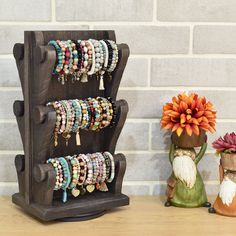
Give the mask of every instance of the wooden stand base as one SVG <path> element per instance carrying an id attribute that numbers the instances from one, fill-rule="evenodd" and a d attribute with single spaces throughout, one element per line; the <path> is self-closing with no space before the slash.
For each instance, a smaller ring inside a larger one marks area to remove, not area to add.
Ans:
<path id="1" fill-rule="evenodd" d="M 72 216 L 76 218 L 73 221 L 79 221 L 91 219 L 101 216 L 106 212 L 104 211 L 111 209 L 115 207 L 119 207 L 129 205 L 129 199 L 126 195 L 122 194 L 115 194 L 107 192 L 105 193 L 100 192 L 96 192 L 93 194 L 89 194 L 77 199 L 69 199 L 67 203 L 62 203 L 60 199 L 54 201 L 52 206 L 45 206 L 34 203 L 29 205 L 26 204 L 24 199 L 22 195 L 18 193 L 14 194 L 12 197 L 13 204 L 14 203 L 22 208 L 27 212 L 31 214 L 44 221 L 47 221 L 59 219 L 66 221 L 72 221 Z M 93 203 L 91 206 L 91 202 Z"/>
<path id="2" fill-rule="evenodd" d="M 85 214 L 82 214 L 78 216 L 72 217 L 68 217 L 60 219 L 58 219 L 58 221 L 65 222 L 71 222 L 84 221 L 94 219 L 104 215 L 107 212 L 105 211 L 104 211 L 100 210 L 102 211 L 97 211 Z"/>

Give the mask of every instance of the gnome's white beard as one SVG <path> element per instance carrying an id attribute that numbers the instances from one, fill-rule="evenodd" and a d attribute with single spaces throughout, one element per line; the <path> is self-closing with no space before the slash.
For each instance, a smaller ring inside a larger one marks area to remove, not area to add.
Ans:
<path id="1" fill-rule="evenodd" d="M 219 197 L 221 198 L 222 202 L 228 206 L 231 204 L 236 193 L 236 184 L 234 182 L 227 178 L 224 178 L 224 179 L 221 184 L 220 187 Z"/>
<path id="2" fill-rule="evenodd" d="M 197 170 L 194 161 L 188 156 L 184 155 L 182 156 L 178 156 L 174 158 L 173 163 L 173 170 L 176 177 L 177 178 L 183 182 L 185 183 L 188 188 L 192 188 L 194 185 L 196 181 Z"/>

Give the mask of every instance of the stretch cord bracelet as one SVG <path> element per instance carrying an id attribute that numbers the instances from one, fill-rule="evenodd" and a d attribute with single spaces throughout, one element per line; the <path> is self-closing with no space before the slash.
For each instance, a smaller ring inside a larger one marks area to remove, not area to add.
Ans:
<path id="1" fill-rule="evenodd" d="M 93 44 L 94 48 L 94 63 L 95 65 L 94 70 L 94 74 L 98 72 L 101 69 L 102 65 L 103 57 L 103 53 L 102 49 L 98 40 L 93 39 L 89 39 L 89 41 Z"/>
<path id="2" fill-rule="evenodd" d="M 74 99 L 76 100 L 72 100 L 72 105 L 74 109 L 75 113 L 75 119 L 74 124 L 72 128 L 72 132 L 75 132 L 76 134 L 76 144 L 79 145 L 81 144 L 80 141 L 79 129 L 81 125 L 82 121 L 82 112 L 81 107 L 79 101 L 80 100 Z"/>
<path id="3" fill-rule="evenodd" d="M 83 158 L 85 158 L 87 166 L 87 177 L 85 182 L 86 188 L 86 189 L 89 193 L 93 192 L 95 188 L 93 184 L 93 163 L 91 157 L 91 156 L 92 155 L 88 154 Z"/>
<path id="4" fill-rule="evenodd" d="M 85 129 L 87 126 L 89 122 L 89 117 L 88 108 L 86 104 L 83 100 L 79 100 L 81 106 L 82 112 L 82 118 L 81 129 Z"/>
<path id="5" fill-rule="evenodd" d="M 66 57 L 66 49 L 63 42 L 59 40 L 56 41 L 60 48 L 61 48 L 62 56 L 62 69 L 59 73 L 58 79 L 64 86 L 65 80 L 65 73 Z"/>
<path id="6" fill-rule="evenodd" d="M 55 170 L 56 174 L 56 181 L 55 185 L 54 190 L 59 190 L 61 188 L 63 180 L 63 177 L 62 168 L 59 161 L 57 159 L 49 158 L 47 161 L 47 163 L 51 163 Z"/>
<path id="7" fill-rule="evenodd" d="M 99 174 L 99 164 L 96 153 L 94 153 L 90 155 L 93 167 L 93 174 L 92 183 L 93 185 L 96 184 L 96 181 Z"/>
<path id="8" fill-rule="evenodd" d="M 86 76 L 88 65 L 88 60 L 89 56 L 88 53 L 88 49 L 86 45 L 86 41 L 82 40 L 84 41 L 78 40 L 78 44 L 79 42 L 80 44 L 82 55 L 82 61 L 80 70 L 78 74 L 79 77 L 81 77 L 80 81 L 82 82 L 86 82 L 88 81 L 87 78 L 87 74 Z"/>
<path id="9" fill-rule="evenodd" d="M 89 46 L 88 48 L 91 48 L 91 52 L 92 52 L 91 54 L 89 50 L 89 52 L 91 63 L 91 67 L 89 71 L 86 73 L 89 75 L 93 75 L 95 72 L 95 62 L 96 64 L 95 59 L 95 49 L 93 44 L 89 39 L 87 42 Z"/>
<path id="10" fill-rule="evenodd" d="M 78 53 L 77 56 L 78 60 L 77 69 L 76 68 L 75 73 L 74 75 L 76 79 L 77 80 L 81 79 L 79 78 L 80 76 L 80 71 L 82 67 L 83 62 L 82 59 L 82 46 L 80 45 L 80 41 L 78 40 L 79 41 L 74 41 L 77 53 Z"/>
<path id="11" fill-rule="evenodd" d="M 73 75 L 74 71 L 73 68 L 73 51 L 72 44 L 72 40 L 67 40 L 66 43 L 67 43 L 67 47 L 69 51 L 69 56 L 70 54 L 69 59 L 69 64 L 68 66 L 69 70 L 69 74 L 72 75 Z M 72 82 L 74 81 L 72 76 Z"/>
<path id="12" fill-rule="evenodd" d="M 104 40 L 107 46 L 108 50 L 108 59 L 107 70 L 108 72 L 112 63 L 113 53 L 112 45 L 111 44 L 108 40 Z"/>
<path id="13" fill-rule="evenodd" d="M 53 75 L 54 74 L 58 76 L 60 76 L 60 72 L 62 71 L 63 67 L 63 53 L 60 46 L 58 44 L 55 40 L 50 40 L 52 41 L 49 41 L 48 45 L 50 45 L 54 47 L 55 48 L 57 57 L 56 66 L 53 71 Z"/>
<path id="14" fill-rule="evenodd" d="M 107 71 L 111 73 L 112 72 L 113 72 L 116 67 L 116 66 L 118 62 L 119 57 L 118 54 L 118 49 L 117 45 L 114 41 L 108 40 L 108 42 L 109 42 L 111 46 L 113 51 L 112 55 L 112 59 L 111 64 Z"/>
<path id="15" fill-rule="evenodd" d="M 71 70 L 72 78 L 73 81 L 77 80 L 76 73 L 78 69 L 79 57 L 78 59 L 79 55 L 78 57 L 78 52 L 76 44 L 74 41 L 71 41 L 72 53 L 72 61 L 73 65 Z"/>
<path id="16" fill-rule="evenodd" d="M 106 178 L 106 166 L 105 159 L 103 155 L 101 153 L 97 152 L 96 154 L 99 162 L 99 174 L 97 178 L 96 188 L 97 190 L 105 192 L 108 191 L 108 188 L 105 182 Z"/>
<path id="17" fill-rule="evenodd" d="M 87 168 L 87 164 L 84 156 L 86 155 L 83 154 L 79 154 L 81 155 L 77 156 L 77 160 L 79 161 L 80 165 L 80 178 L 79 176 L 78 186 L 82 186 L 84 184 L 86 180 Z"/>
<path id="18" fill-rule="evenodd" d="M 116 120 L 116 105 L 112 99 L 110 98 L 112 97 L 108 97 L 107 99 L 109 102 L 109 107 L 110 111 L 109 114 L 111 116 L 107 117 L 109 118 L 110 125 L 109 123 L 111 129 L 113 126 L 114 124 L 115 126 Z"/>
<path id="19" fill-rule="evenodd" d="M 100 40 L 100 44 L 103 49 L 104 59 L 104 63 L 99 73 L 100 75 L 100 79 L 99 90 L 104 90 L 104 75 L 107 69 L 109 54 L 107 44 L 104 42 L 106 41 Z"/>
<path id="20" fill-rule="evenodd" d="M 71 181 L 71 177 L 69 167 L 67 162 L 64 157 L 59 157 L 58 159 L 61 165 L 62 166 L 64 179 L 63 178 L 62 189 L 64 190 L 63 192 L 63 196 L 62 201 L 65 203 L 67 200 L 67 191 L 66 191 Z"/>
<path id="21" fill-rule="evenodd" d="M 66 100 L 64 100 L 60 101 L 60 102 L 64 108 L 64 109 L 66 113 L 66 123 L 65 130 L 62 134 L 62 136 L 66 141 L 66 146 L 68 146 L 68 140 L 69 140 L 71 136 L 70 134 L 71 130 L 70 131 L 71 127 L 72 119 L 72 115 L 71 111 L 70 106 Z"/>
<path id="22" fill-rule="evenodd" d="M 76 187 L 78 183 L 78 181 L 80 174 L 80 166 L 79 162 L 76 157 L 77 156 L 67 156 L 66 158 L 69 160 L 72 167 L 72 178 L 71 182 L 69 186 L 69 189 L 71 189 L 71 192 L 74 197 L 77 197 L 80 193 L 80 192 Z"/>
<path id="23" fill-rule="evenodd" d="M 112 157 L 111 153 L 107 152 L 104 152 L 104 156 L 108 157 L 110 159 L 111 165 L 111 169 L 109 178 L 106 180 L 108 183 L 111 183 L 113 180 L 115 176 L 115 165 L 113 155 Z"/>
<path id="24" fill-rule="evenodd" d="M 56 112 L 56 122 L 54 130 L 54 145 L 57 146 L 58 144 L 58 134 L 60 134 L 60 126 L 62 118 L 61 117 L 61 113 L 59 108 L 57 104 L 57 102 L 51 102 L 53 103 L 48 103 L 47 106 L 53 106 L 53 107 Z"/>

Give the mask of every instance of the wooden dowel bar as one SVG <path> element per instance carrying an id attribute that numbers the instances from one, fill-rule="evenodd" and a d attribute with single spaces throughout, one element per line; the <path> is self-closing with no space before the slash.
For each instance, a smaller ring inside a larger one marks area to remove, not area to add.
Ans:
<path id="1" fill-rule="evenodd" d="M 24 101 L 16 100 L 13 105 L 14 116 L 15 115 L 17 117 L 22 117 L 24 114 Z"/>
<path id="2" fill-rule="evenodd" d="M 35 166 L 33 170 L 33 174 L 34 178 L 38 183 L 43 182 L 46 178 L 49 171 L 55 171 L 52 165 L 50 164 L 39 164 Z"/>

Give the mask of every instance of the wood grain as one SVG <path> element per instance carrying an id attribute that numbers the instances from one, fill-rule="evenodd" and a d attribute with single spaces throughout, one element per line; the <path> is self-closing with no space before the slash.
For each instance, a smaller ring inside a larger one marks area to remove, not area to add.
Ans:
<path id="1" fill-rule="evenodd" d="M 55 221 L 48 223 L 43 223 L 33 218 L 25 213 L 16 206 L 11 203 L 10 198 L 0 197 L 0 235 L 9 236 L 7 235 L 22 236 L 39 236 L 54 235 L 61 236 L 76 235 L 117 236 L 132 235 L 136 236 L 140 235 L 145 236 L 153 235 L 154 236 L 183 236 L 187 235 L 196 236 L 222 235 L 221 236 L 235 235 L 236 229 L 235 218 L 226 217 L 214 214 L 209 214 L 206 208 L 187 209 L 171 207 L 166 209 L 163 205 L 164 197 L 131 197 L 131 202 L 130 206 L 120 208 L 111 211 L 99 218 L 93 220 L 81 222 L 61 222 Z M 214 200 L 215 196 L 209 199 Z"/>

